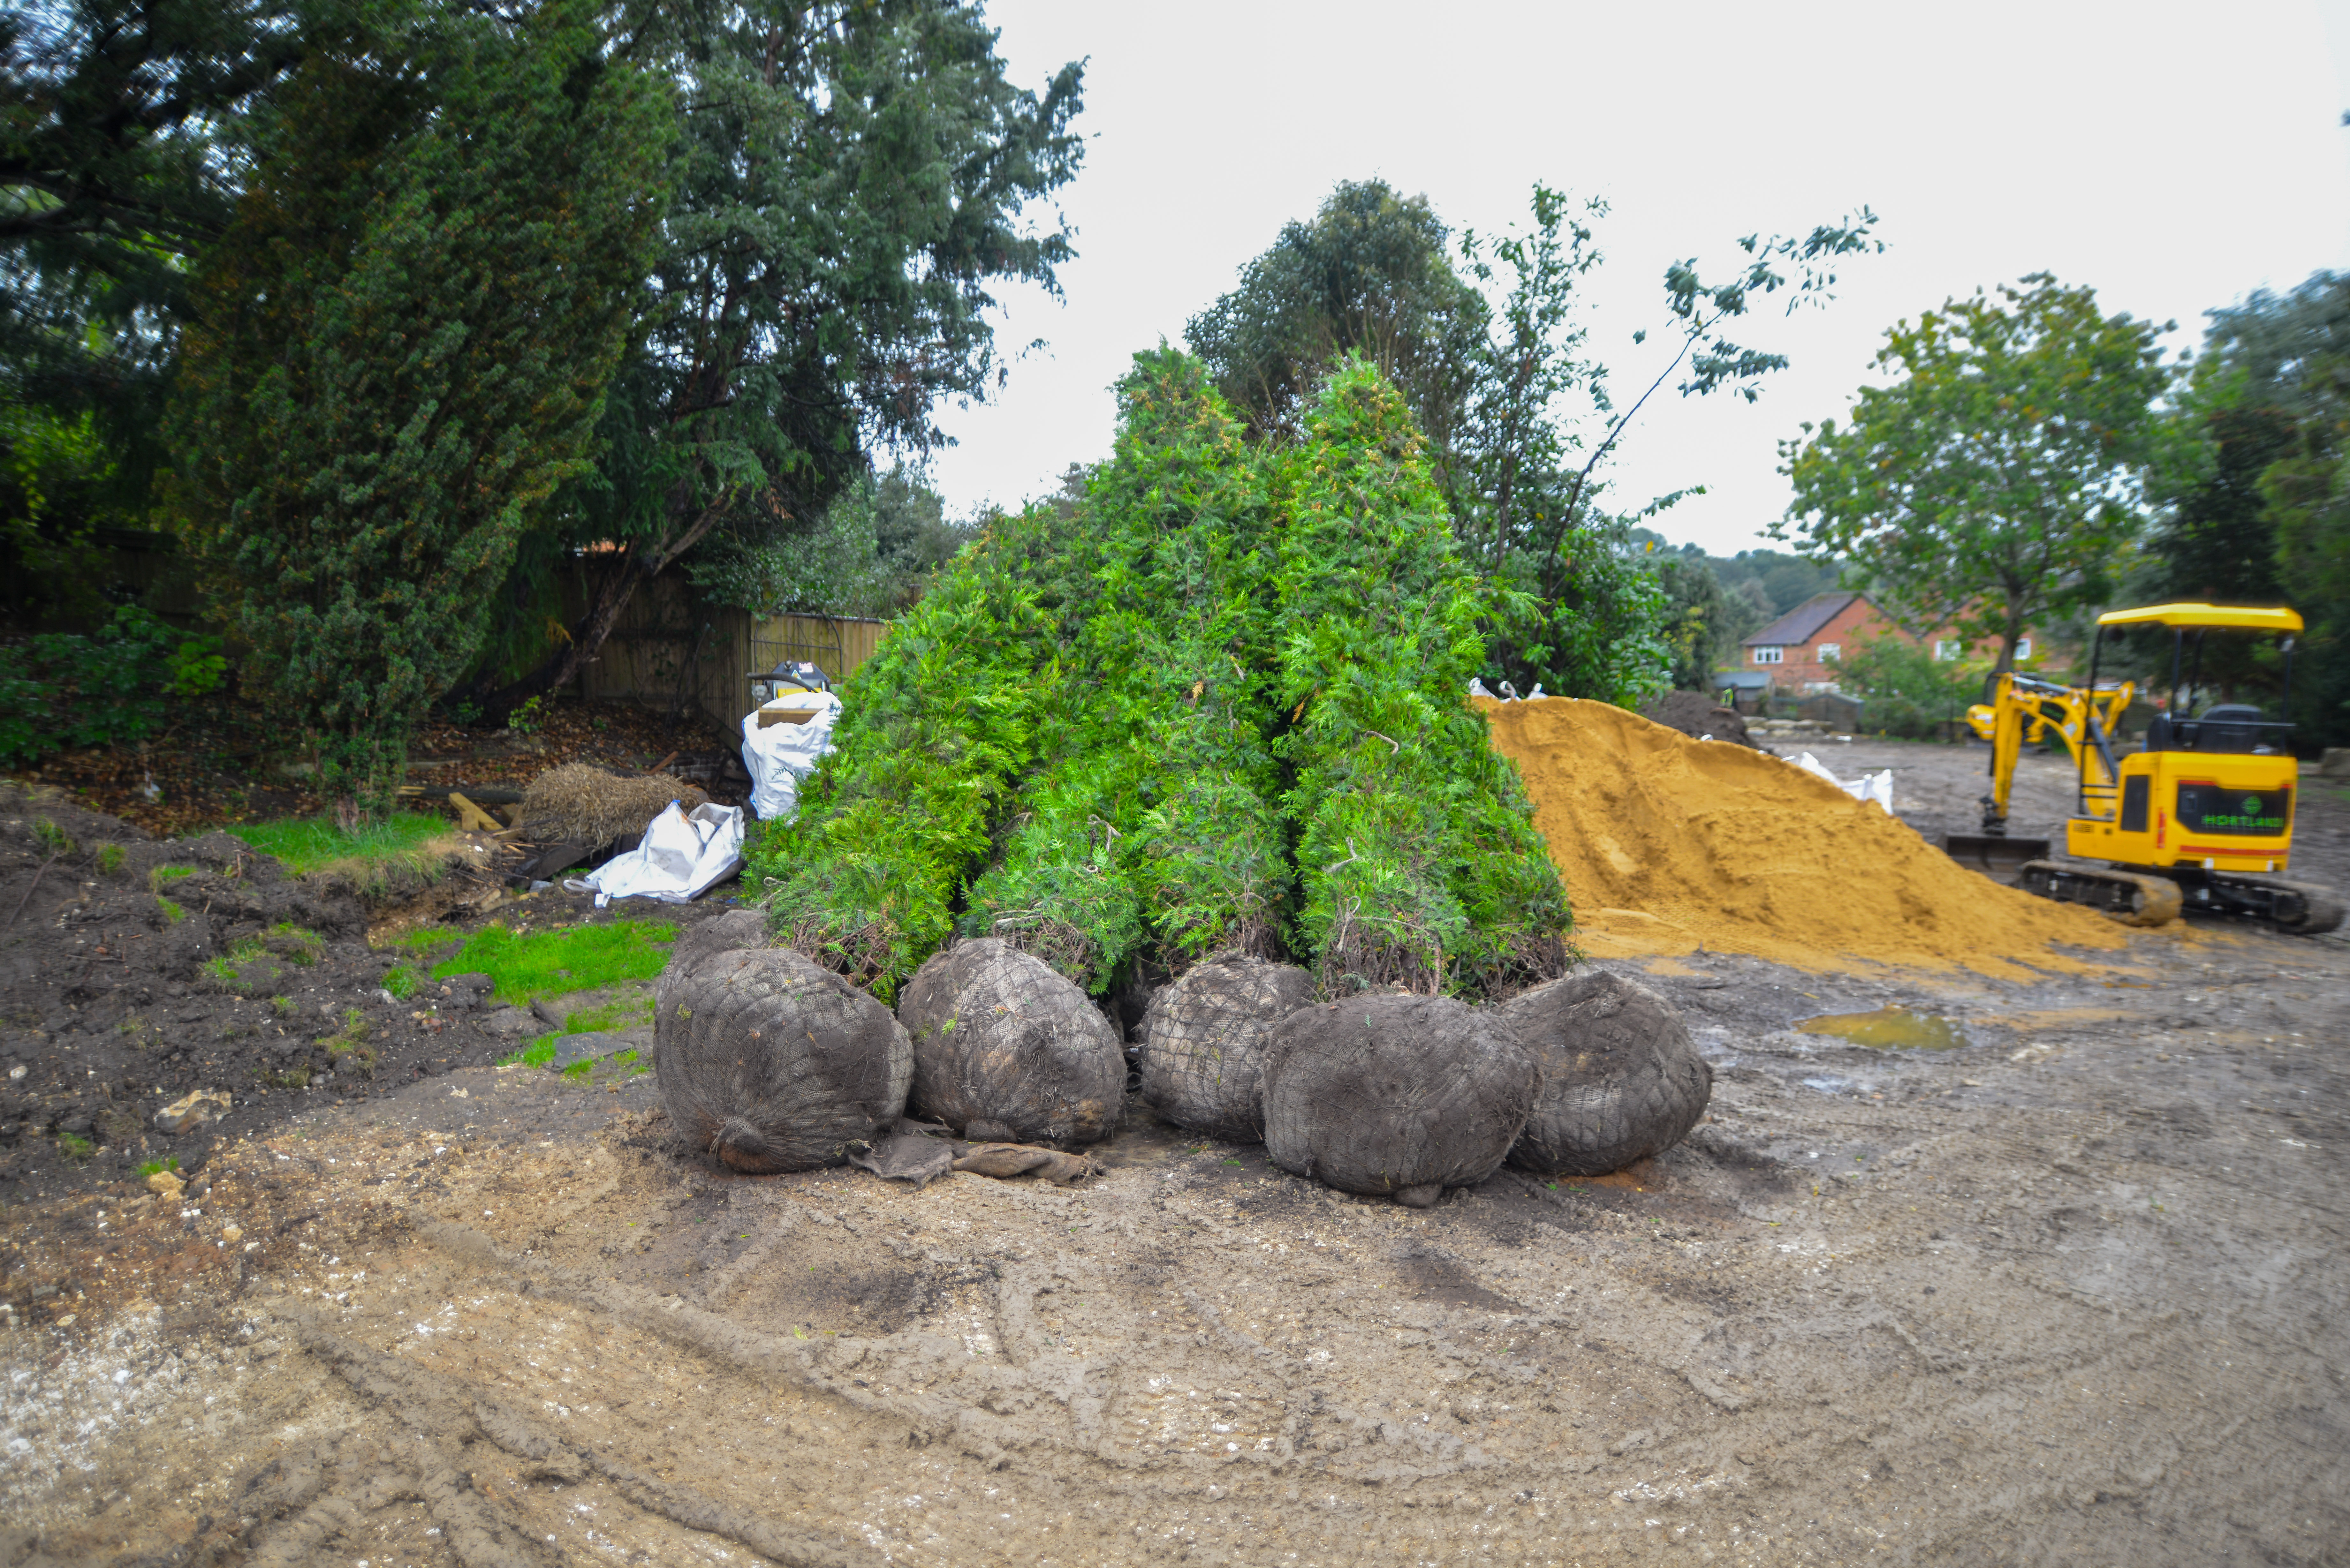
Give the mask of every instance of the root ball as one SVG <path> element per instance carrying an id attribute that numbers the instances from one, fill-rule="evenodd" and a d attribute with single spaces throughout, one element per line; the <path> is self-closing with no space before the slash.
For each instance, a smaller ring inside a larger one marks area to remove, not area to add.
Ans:
<path id="1" fill-rule="evenodd" d="M 1263 1137 L 1260 1078 L 1274 1025 L 1315 999 L 1315 982 L 1303 969 L 1240 956 L 1202 962 L 1153 993 L 1140 1027 L 1141 1092 L 1146 1103 L 1170 1123 L 1196 1132 L 1235 1142 L 1256 1142 Z"/>
<path id="2" fill-rule="evenodd" d="M 654 1059 L 661 1096 L 673 1125 L 690 1144 L 745 1172 L 792 1171 L 842 1164 L 849 1147 L 886 1134 L 904 1109 L 912 1068 L 911 1041 L 885 1006 L 792 949 L 717 949 L 703 945 L 672 961 L 657 984 Z"/>
<path id="3" fill-rule="evenodd" d="M 911 1096 L 917 1115 L 945 1124 L 973 1139 L 1028 1143 L 1084 1144 L 1109 1137 L 1122 1106 L 1126 1066 L 1118 1033 L 1083 992 L 1044 962 L 996 938 L 963 940 L 931 958 L 904 987 L 899 1013 L 912 1040 L 914 1068 Z"/>
<path id="4" fill-rule="evenodd" d="M 1509 1158 L 1513 1166 L 1547 1175 L 1596 1176 L 1612 1171 L 1678 1143 L 1702 1115 L 1710 1096 L 1712 1070 L 1698 1053 L 1679 1012 L 1656 992 L 1621 975 L 1588 970 L 1531 990 L 1495 1011 L 1535 1057 L 1544 1077 L 1536 1105 Z"/>
<path id="5" fill-rule="evenodd" d="M 1517 1137 L 1535 1100 L 1538 1075 L 1531 1052 L 1493 1014 L 1447 998 L 1375 993 L 1294 1012 L 1274 1029 L 1263 1077 L 1264 1136 L 1270 1158 L 1283 1168 L 1352 1192 L 1391 1196 L 1418 1207 L 1433 1201 L 1441 1187 L 1473 1184 L 1492 1175 Z"/>

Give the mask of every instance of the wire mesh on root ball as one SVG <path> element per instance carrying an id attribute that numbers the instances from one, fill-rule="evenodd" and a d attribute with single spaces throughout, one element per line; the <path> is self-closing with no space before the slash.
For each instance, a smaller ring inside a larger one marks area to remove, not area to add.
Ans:
<path id="1" fill-rule="evenodd" d="M 1294 1012 L 1274 1029 L 1262 1081 L 1265 1144 L 1274 1165 L 1346 1191 L 1392 1197 L 1408 1207 L 1431 1207 L 1446 1187 L 1474 1185 L 1499 1169 L 1534 1105 L 1539 1078 L 1533 1054 L 1492 1012 L 1451 999 L 1373 993 Z"/>
<path id="2" fill-rule="evenodd" d="M 1118 1033 L 1082 992 L 1039 960 L 993 937 L 962 940 L 930 959 L 905 987 L 899 1010 L 915 1053 L 911 1103 L 915 1116 L 943 1124 L 972 1140 L 1086 1145 L 1110 1137 L 1121 1113 L 1127 1068 Z"/>
<path id="3" fill-rule="evenodd" d="M 1260 1078 L 1273 1031 L 1283 1019 L 1316 1000 L 1313 978 L 1300 968 L 1243 957 L 1225 957 L 1201 963 L 1152 994 L 1140 1028 L 1139 1070 L 1143 1100 L 1164 1119 L 1187 1129 L 1235 1142 L 1253 1143 L 1263 1137 Z"/>
<path id="4" fill-rule="evenodd" d="M 1499 1008 L 1500 1018 L 1534 1054 L 1544 1077 L 1536 1103 L 1508 1158 L 1516 1167 L 1547 1175 L 1597 1176 L 1676 1145 L 1696 1125 L 1709 1102 L 1712 1075 L 1677 1010 L 1657 992 L 1616 973 L 1587 970 L 1524 992 Z"/>
<path id="5" fill-rule="evenodd" d="M 746 1173 L 801 1170 L 842 1164 L 852 1146 L 888 1132 L 904 1109 L 913 1065 L 910 1036 L 884 1005 L 795 950 L 779 948 L 727 948 L 700 943 L 671 963 L 656 986 L 654 1063 L 660 1094 L 673 1127 L 690 1146 Z"/>

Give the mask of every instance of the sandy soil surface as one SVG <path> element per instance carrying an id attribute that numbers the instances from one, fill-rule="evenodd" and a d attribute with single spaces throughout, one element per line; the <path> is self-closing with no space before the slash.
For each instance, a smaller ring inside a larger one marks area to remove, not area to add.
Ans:
<path id="1" fill-rule="evenodd" d="M 741 1179 L 672 1147 L 649 1080 L 466 1066 L 358 1106 L 321 1106 L 215 1150 L 205 1199 L 168 1203 L 122 1187 L 12 1203 L 0 1362 L 0 1563 L 1410 1563 L 1600 1562 L 2306 1563 L 2350 1563 L 2350 1264 L 2344 1251 L 2350 943 L 2193 928 L 2140 934 L 2108 969 L 2033 983 L 1891 974 L 1822 977 L 1731 956 L 1621 961 L 1684 1006 L 1718 1075 L 1711 1117 L 1681 1148 L 1612 1179 L 1553 1186 L 1507 1173 L 1423 1212 L 1339 1195 L 1272 1170 L 1260 1148 L 1199 1142 L 1132 1108 L 1099 1177 L 1071 1189 L 954 1174 L 920 1190 L 854 1171 Z M 1872 1050 L 1793 1023 L 1894 1005 L 1949 1021 L 1955 1049 Z"/>

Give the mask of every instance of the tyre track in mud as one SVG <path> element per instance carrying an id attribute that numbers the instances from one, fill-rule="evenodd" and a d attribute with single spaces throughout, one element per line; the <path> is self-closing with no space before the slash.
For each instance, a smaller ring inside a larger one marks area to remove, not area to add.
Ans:
<path id="1" fill-rule="evenodd" d="M 1706 1554 L 1722 1562 L 2068 1560 L 2326 1563 L 2350 1532 L 2341 1159 L 2350 949 L 2255 938 L 2219 954 L 2233 973 L 2291 964 L 2301 1046 L 2165 1025 L 2214 975 L 2143 940 L 2145 986 L 1963 987 L 1970 1019 L 2095 1001 L 2112 1018 L 1900 1061 L 1783 1030 L 1791 984 L 1826 1012 L 1882 998 L 1934 1005 L 1937 980 L 1821 981 L 1739 960 L 1705 961 L 1717 1080 L 1713 1120 L 1685 1146 L 1617 1179 L 1552 1184 L 1509 1172 L 1421 1214 L 1335 1194 L 1270 1170 L 1262 1155 L 1131 1122 L 1093 1183 L 1069 1190 L 958 1174 L 918 1192 L 850 1171 L 746 1179 L 697 1167 L 665 1144 L 646 1089 L 477 1070 L 224 1150 L 202 1214 L 110 1209 L 102 1244 L 90 1206 L 8 1218 L 47 1227 L 13 1300 L 0 1446 L 25 1457 L 0 1483 L 1 1564 L 49 1561 L 712 1562 L 1390 1563 L 1418 1558 L 1524 1563 Z"/>

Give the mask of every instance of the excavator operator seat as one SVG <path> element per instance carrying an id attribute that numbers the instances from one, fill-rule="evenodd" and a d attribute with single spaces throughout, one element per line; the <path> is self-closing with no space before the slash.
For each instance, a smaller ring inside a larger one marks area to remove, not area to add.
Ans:
<path id="1" fill-rule="evenodd" d="M 2270 748 L 2261 743 L 2260 726 L 2264 719 L 2262 709 L 2249 704 L 2217 704 L 2209 706 L 2196 722 L 2195 751 L 2241 754 L 2268 752 Z"/>

